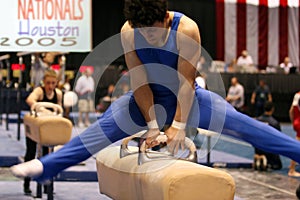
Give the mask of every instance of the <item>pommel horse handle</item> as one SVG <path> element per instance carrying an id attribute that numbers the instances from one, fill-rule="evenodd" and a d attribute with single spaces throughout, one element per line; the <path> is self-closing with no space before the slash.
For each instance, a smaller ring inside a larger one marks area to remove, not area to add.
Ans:
<path id="1" fill-rule="evenodd" d="M 0 56 L 0 61 L 5 60 L 10 58 L 10 56 L 11 55 L 8 54 Z"/>
<path id="2" fill-rule="evenodd" d="M 137 152 L 129 151 L 128 146 L 129 141 L 133 139 L 138 137 L 142 137 L 147 131 L 145 130 L 137 133 L 131 136 L 124 138 L 121 145 L 120 150 L 120 158 L 122 158 L 129 155 L 136 154 L 138 153 L 138 164 L 140 165 L 150 161 L 159 160 L 174 159 L 174 156 L 170 153 L 157 152 L 153 151 L 148 151 L 148 147 L 146 143 L 146 141 L 143 141 L 141 145 L 139 147 L 139 151 Z M 190 149 L 189 150 L 189 154 L 184 158 L 179 158 L 177 159 L 184 160 L 193 162 L 197 163 L 197 150 L 195 145 L 192 140 L 186 137 L 185 140 L 185 146 Z M 163 143 L 167 142 L 167 136 L 163 133 L 165 132 L 161 132 L 160 135 L 157 136 L 156 140 L 161 143 Z M 147 154 L 158 155 L 156 156 L 150 156 Z"/>
<path id="3" fill-rule="evenodd" d="M 19 57 L 28 55 L 33 53 L 35 52 L 18 52 L 16 55 Z"/>
<path id="4" fill-rule="evenodd" d="M 36 116 L 45 115 L 49 115 L 49 113 L 42 114 L 44 113 L 41 112 L 41 108 L 51 108 L 55 111 L 51 113 L 53 114 L 51 115 L 55 115 L 62 116 L 63 110 L 61 106 L 60 105 L 49 102 L 38 102 L 34 104 L 31 107 L 31 114 Z"/>

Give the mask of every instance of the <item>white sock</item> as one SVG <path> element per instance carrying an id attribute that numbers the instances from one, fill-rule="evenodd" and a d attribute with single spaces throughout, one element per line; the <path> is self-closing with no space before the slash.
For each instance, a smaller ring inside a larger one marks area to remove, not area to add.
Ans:
<path id="1" fill-rule="evenodd" d="M 14 176 L 21 178 L 28 177 L 36 177 L 40 176 L 43 172 L 43 164 L 37 159 L 36 159 L 16 165 L 11 167 L 11 169 L 10 169 Z"/>

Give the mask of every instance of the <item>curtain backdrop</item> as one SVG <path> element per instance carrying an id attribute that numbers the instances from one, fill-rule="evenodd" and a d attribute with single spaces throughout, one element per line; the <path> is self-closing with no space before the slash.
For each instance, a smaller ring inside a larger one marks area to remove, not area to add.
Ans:
<path id="1" fill-rule="evenodd" d="M 299 66 L 300 51 L 299 50 L 299 17 L 299 0 L 216 0 L 216 28 L 217 36 L 216 55 L 217 59 L 222 60 L 228 63 L 234 58 L 237 58 L 240 54 L 242 50 L 247 49 L 254 61 L 260 68 L 264 68 L 268 65 L 278 65 L 283 61 L 284 57 L 289 56 L 291 61 L 295 66 Z"/>

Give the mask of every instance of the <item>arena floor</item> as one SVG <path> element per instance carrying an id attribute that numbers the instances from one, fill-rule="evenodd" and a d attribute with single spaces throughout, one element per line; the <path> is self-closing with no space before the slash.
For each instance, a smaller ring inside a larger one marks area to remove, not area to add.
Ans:
<path id="1" fill-rule="evenodd" d="M 300 178 L 294 178 L 286 176 L 290 159 L 285 157 L 281 157 L 283 164 L 283 169 L 275 171 L 261 172 L 255 171 L 250 168 L 241 166 L 248 166 L 252 163 L 253 149 L 249 144 L 235 140 L 223 136 L 218 138 L 212 138 L 213 150 L 210 155 L 211 163 L 231 163 L 228 167 L 219 169 L 225 170 L 234 177 L 236 184 L 236 189 L 235 200 L 258 200 L 269 199 L 296 200 L 295 191 L 300 182 Z M 0 167 L 0 199 L 7 200 L 20 200 L 35 199 L 36 183 L 32 182 L 31 188 L 33 192 L 32 196 L 25 196 L 23 193 L 23 184 L 22 180 L 13 177 L 8 168 L 2 165 L 7 158 L 10 159 L 14 157 L 18 157 L 22 159 L 25 151 L 24 131 L 21 127 L 21 138 L 19 142 L 16 138 L 17 124 L 9 124 L 9 130 L 5 130 L 5 123 L 0 124 L 0 163 L 2 167 Z M 80 165 L 69 168 L 65 172 L 73 172 L 74 179 L 63 180 L 63 179 L 54 182 L 54 199 L 61 200 L 75 199 L 86 200 L 92 200 L 96 199 L 103 200 L 111 199 L 100 193 L 97 181 L 86 178 L 84 172 L 89 172 L 92 176 L 96 176 L 96 163 L 94 158 L 91 158 Z M 294 133 L 290 124 L 282 124 L 282 131 L 294 138 Z M 73 135 L 79 134 L 83 130 L 76 127 L 73 131 Z M 205 163 L 207 158 L 204 156 L 199 158 L 199 163 Z M 47 195 L 44 194 L 42 199 L 47 199 Z M 234 167 L 241 163 L 240 167 Z M 200 137 L 200 140 L 205 139 Z M 299 171 L 299 166 L 297 166 Z"/>

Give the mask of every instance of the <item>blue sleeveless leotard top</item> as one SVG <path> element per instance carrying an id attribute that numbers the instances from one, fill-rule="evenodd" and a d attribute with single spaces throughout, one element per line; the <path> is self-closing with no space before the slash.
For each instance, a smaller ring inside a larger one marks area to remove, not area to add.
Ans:
<path id="1" fill-rule="evenodd" d="M 183 14 L 178 12 L 174 12 L 174 16 L 172 22 L 170 31 L 167 39 L 165 43 L 162 47 L 158 47 L 150 45 L 141 34 L 137 28 L 134 32 L 134 37 L 135 47 L 137 55 L 145 67 L 150 88 L 151 88 L 153 93 L 155 97 L 163 96 L 167 96 L 173 94 L 177 95 L 178 89 L 178 80 L 177 71 L 178 55 L 178 51 L 176 39 L 176 34 L 180 20 Z"/>

